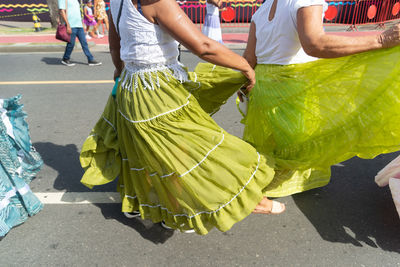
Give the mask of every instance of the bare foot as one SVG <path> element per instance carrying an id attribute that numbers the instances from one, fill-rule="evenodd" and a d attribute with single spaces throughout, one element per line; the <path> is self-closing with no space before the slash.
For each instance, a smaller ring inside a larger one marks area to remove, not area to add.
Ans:
<path id="1" fill-rule="evenodd" d="M 255 208 L 252 213 L 261 214 L 279 214 L 285 211 L 285 205 L 279 202 L 271 200 L 266 197 L 264 197 L 261 201 Z"/>

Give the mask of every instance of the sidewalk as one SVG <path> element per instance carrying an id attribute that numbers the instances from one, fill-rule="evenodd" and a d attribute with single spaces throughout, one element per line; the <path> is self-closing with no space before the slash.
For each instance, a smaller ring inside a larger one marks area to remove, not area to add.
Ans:
<path id="1" fill-rule="evenodd" d="M 0 21 L 0 52 L 27 52 L 64 51 L 65 47 L 65 43 L 56 39 L 55 38 L 55 29 L 51 29 L 50 23 L 42 23 L 41 25 L 44 30 L 40 32 L 34 32 L 33 23 L 25 22 L 16 22 Z M 243 49 L 247 41 L 248 31 L 248 27 L 232 27 L 223 29 L 223 40 L 227 47 L 234 49 Z M 99 39 L 97 38 L 93 38 L 88 41 L 90 49 L 96 51 L 108 51 L 108 39 L 106 35 L 105 37 Z M 79 47 L 79 41 L 76 42 L 78 49 Z"/>
<path id="2" fill-rule="evenodd" d="M 44 31 L 38 32 L 34 32 L 33 23 L 27 22 L 16 22 L 0 21 L 0 53 L 23 52 L 60 52 L 65 50 L 65 43 L 56 39 L 55 38 L 55 29 L 52 29 L 50 23 L 40 23 Z M 229 49 L 244 49 L 246 45 L 248 34 L 248 27 L 225 27 L 221 29 L 223 33 L 222 35 L 224 43 Z M 346 31 L 350 27 L 346 26 L 326 26 L 325 29 L 329 34 L 334 34 L 348 36 L 359 36 L 375 34 L 383 30 L 381 29 L 377 30 L 375 25 L 367 25 L 365 26 L 359 27 L 359 31 Z M 105 37 L 99 39 L 95 38 L 88 40 L 88 43 L 91 50 L 96 51 L 108 51 L 108 39 L 106 35 Z M 78 50 L 80 47 L 79 42 L 76 42 Z"/>

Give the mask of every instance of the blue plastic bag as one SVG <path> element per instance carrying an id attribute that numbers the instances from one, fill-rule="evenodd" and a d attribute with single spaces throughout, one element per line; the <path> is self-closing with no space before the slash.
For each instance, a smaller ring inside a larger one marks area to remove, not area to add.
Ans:
<path id="1" fill-rule="evenodd" d="M 112 95 L 115 99 L 116 95 L 116 94 L 118 86 L 119 81 L 119 77 L 118 76 L 115 80 L 115 82 L 114 86 L 112 90 Z"/>

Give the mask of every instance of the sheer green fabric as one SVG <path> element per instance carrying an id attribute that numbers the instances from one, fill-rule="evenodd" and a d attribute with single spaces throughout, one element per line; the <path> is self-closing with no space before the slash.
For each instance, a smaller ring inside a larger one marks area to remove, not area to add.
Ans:
<path id="1" fill-rule="evenodd" d="M 400 47 L 370 52 L 334 59 L 322 59 L 308 63 L 283 66 L 273 65 L 256 65 L 256 85 L 251 93 L 247 115 L 243 121 L 245 125 L 244 139 L 256 147 L 261 153 L 271 155 L 276 161 L 276 176 L 265 191 L 268 196 L 283 196 L 307 190 L 327 184 L 330 178 L 330 166 L 355 156 L 363 158 L 372 158 L 379 154 L 397 151 L 400 147 Z"/>
<path id="2" fill-rule="evenodd" d="M 249 215 L 263 196 L 263 191 L 274 177 L 273 163 L 258 153 L 251 145 L 229 134 L 219 127 L 202 108 L 211 113 L 218 109 L 221 104 L 247 80 L 239 73 L 209 64 L 199 65 L 194 73 L 189 73 L 190 81 L 181 83 L 167 72 L 144 73 L 144 79 L 131 80 L 127 83 L 120 83 L 115 100 L 111 95 L 100 119 L 83 145 L 80 159 L 85 172 L 81 182 L 90 188 L 110 182 L 119 176 L 118 190 L 121 194 L 123 212 L 140 211 L 142 217 L 157 222 L 163 220 L 171 227 L 183 230 L 193 228 L 199 234 L 206 234 L 214 227 L 226 232 L 237 222 Z M 146 88 L 143 83 L 149 84 L 156 81 L 160 84 L 154 90 Z M 126 80 L 128 73 L 124 72 L 121 77 L 122 81 Z"/>

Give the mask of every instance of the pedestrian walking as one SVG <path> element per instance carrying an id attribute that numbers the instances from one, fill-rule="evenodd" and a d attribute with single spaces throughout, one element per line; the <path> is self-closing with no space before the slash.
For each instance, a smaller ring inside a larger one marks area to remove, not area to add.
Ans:
<path id="1" fill-rule="evenodd" d="M 108 16 L 106 12 L 106 6 L 104 0 L 94 0 L 95 10 L 94 15 L 96 19 L 98 24 L 98 28 L 99 28 L 101 24 L 103 32 L 102 35 L 106 35 L 106 30 L 108 33 L 109 29 L 109 25 Z"/>
<path id="2" fill-rule="evenodd" d="M 94 37 L 101 38 L 105 36 L 101 35 L 100 35 L 95 17 L 93 15 L 93 9 L 92 11 L 93 6 L 93 2 L 91 0 L 87 0 L 85 1 L 84 10 L 84 17 L 83 22 L 86 26 L 86 39 L 90 39 L 92 38 L 91 35 Z"/>
<path id="3" fill-rule="evenodd" d="M 43 163 L 40 156 L 32 146 L 29 134 L 28 126 L 25 120 L 26 114 L 22 109 L 22 105 L 19 103 L 21 96 L 18 96 L 7 99 L 0 99 L 0 239 L 6 235 L 12 227 L 16 226 L 26 221 L 28 217 L 36 214 L 42 209 L 43 205 L 39 200 L 32 192 L 29 187 L 29 183 L 33 179 L 40 169 Z"/>
<path id="4" fill-rule="evenodd" d="M 194 230 L 198 234 L 207 234 L 213 227 L 226 232 L 235 224 L 253 212 L 267 214 L 279 214 L 285 210 L 285 205 L 264 197 L 264 190 L 275 176 L 271 161 L 258 153 L 251 145 L 224 131 L 205 111 L 213 112 L 213 101 L 217 101 L 227 91 L 237 90 L 248 78 L 247 91 L 254 87 L 254 72 L 245 60 L 219 43 L 204 36 L 185 14 L 175 0 L 148 1 L 114 0 L 111 4 L 111 13 L 109 38 L 111 55 L 115 67 L 114 78 L 120 77 L 115 96 L 111 95 L 100 119 L 83 145 L 80 160 L 85 172 L 81 182 L 90 188 L 111 182 L 118 176 L 118 188 L 122 201 L 122 211 L 133 217 L 139 215 L 144 219 L 151 219 L 154 223 L 163 222 L 164 227 L 186 231 Z M 213 63 L 200 65 L 194 73 L 189 73 L 177 59 L 178 51 L 176 40 L 206 61 Z"/>
<path id="5" fill-rule="evenodd" d="M 222 3 L 222 0 L 207 0 L 206 5 L 206 14 L 202 31 L 204 35 L 208 36 L 208 37 L 221 43 L 223 43 L 222 37 L 222 33 L 220 23 L 219 13 L 219 9 Z"/>
<path id="6" fill-rule="evenodd" d="M 75 39 L 77 37 L 82 47 L 82 49 L 88 60 L 88 66 L 95 66 L 103 64 L 95 60 L 89 49 L 83 28 L 80 8 L 80 4 L 78 0 L 58 0 L 59 10 L 60 16 L 64 21 L 66 25 L 67 29 L 67 33 L 71 35 L 70 42 L 67 43 L 66 47 L 61 63 L 67 66 L 73 66 L 76 64 L 70 61 L 70 57 L 74 48 L 75 44 Z"/>
<path id="7" fill-rule="evenodd" d="M 262 153 L 273 157 L 276 162 L 276 175 L 271 184 L 268 196 L 280 197 L 323 186 L 329 182 L 331 165 L 358 156 L 364 158 L 373 158 L 382 153 L 394 152 L 400 150 L 400 64 L 398 60 L 400 53 L 400 28 L 399 24 L 384 32 L 369 36 L 351 37 L 328 35 L 323 30 L 322 16 L 327 4 L 322 0 L 276 0 L 265 2 L 252 17 L 247 47 L 244 56 L 256 72 L 256 85 L 250 94 L 247 114 L 244 118 L 244 139 L 252 144 Z"/>

